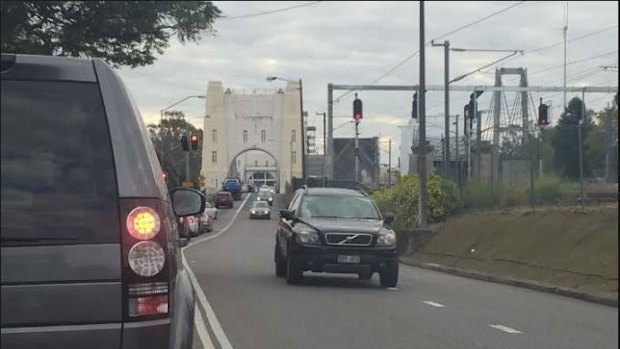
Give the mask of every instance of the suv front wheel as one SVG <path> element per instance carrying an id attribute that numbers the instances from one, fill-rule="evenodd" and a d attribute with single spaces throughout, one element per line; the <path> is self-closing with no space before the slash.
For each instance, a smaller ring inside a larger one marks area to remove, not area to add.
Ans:
<path id="1" fill-rule="evenodd" d="M 286 278 L 287 284 L 292 285 L 296 284 L 300 281 L 303 276 L 303 271 L 290 253 L 288 253 L 286 261 Z"/>
<path id="2" fill-rule="evenodd" d="M 386 268 L 380 272 L 380 283 L 382 287 L 396 287 L 398 281 L 399 265 L 400 264 L 396 263 Z"/>
<path id="3" fill-rule="evenodd" d="M 287 266 L 285 261 L 283 260 L 281 255 L 279 251 L 279 245 L 276 241 L 275 251 L 274 254 L 275 268 L 275 272 L 277 277 L 286 277 L 287 270 Z"/>

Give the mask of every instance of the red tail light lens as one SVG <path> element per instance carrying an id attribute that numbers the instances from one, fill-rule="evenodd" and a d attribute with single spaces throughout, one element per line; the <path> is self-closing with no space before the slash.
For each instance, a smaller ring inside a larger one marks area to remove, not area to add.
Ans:
<path id="1" fill-rule="evenodd" d="M 161 221 L 159 216 L 156 211 L 148 207 L 140 206 L 131 211 L 127 218 L 126 224 L 129 233 L 135 238 L 141 240 L 148 240 L 153 238 L 160 231 L 161 225 Z"/>
<path id="2" fill-rule="evenodd" d="M 129 299 L 129 317 L 147 316 L 149 315 L 168 314 L 168 295 L 159 295 L 157 296 L 151 296 L 132 298 Z"/>

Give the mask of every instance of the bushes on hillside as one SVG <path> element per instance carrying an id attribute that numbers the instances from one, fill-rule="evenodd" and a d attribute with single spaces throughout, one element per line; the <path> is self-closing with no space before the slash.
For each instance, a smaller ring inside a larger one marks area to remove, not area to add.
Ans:
<path id="1" fill-rule="evenodd" d="M 393 212 L 396 216 L 393 226 L 396 230 L 417 227 L 418 199 L 418 177 L 414 175 L 401 176 L 395 185 L 386 189 L 374 192 L 371 196 L 377 204 L 382 212 Z M 454 183 L 443 179 L 436 175 L 431 175 L 428 180 L 427 185 L 428 193 L 427 200 L 428 218 L 430 223 L 442 221 L 455 209 L 460 206 L 460 200 L 458 188 Z"/>

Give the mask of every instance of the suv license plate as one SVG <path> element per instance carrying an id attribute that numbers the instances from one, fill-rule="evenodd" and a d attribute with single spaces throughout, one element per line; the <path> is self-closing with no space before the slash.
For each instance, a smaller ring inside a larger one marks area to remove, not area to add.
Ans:
<path id="1" fill-rule="evenodd" d="M 338 262 L 341 263 L 360 263 L 360 256 L 355 256 L 339 255 L 338 258 Z"/>

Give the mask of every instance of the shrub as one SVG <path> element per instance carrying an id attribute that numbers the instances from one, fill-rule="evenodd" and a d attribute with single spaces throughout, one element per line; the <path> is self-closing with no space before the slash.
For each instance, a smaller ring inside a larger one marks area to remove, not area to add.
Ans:
<path id="1" fill-rule="evenodd" d="M 371 196 L 383 213 L 388 212 L 393 212 L 396 216 L 394 223 L 391 225 L 397 230 L 415 227 L 417 225 L 418 205 L 418 177 L 414 175 L 408 175 L 406 176 L 401 176 L 393 187 L 374 192 Z M 447 181 L 436 175 L 430 175 L 427 184 L 428 195 L 427 200 L 428 218 L 430 223 L 441 221 L 445 219 L 449 213 L 459 206 L 460 199 L 457 187 L 454 183 Z"/>
<path id="2" fill-rule="evenodd" d="M 573 184 L 558 177 L 554 176 L 545 176 L 537 179 L 534 186 L 534 190 L 537 203 L 546 204 L 567 204 L 574 203 L 576 200 L 578 195 Z"/>

